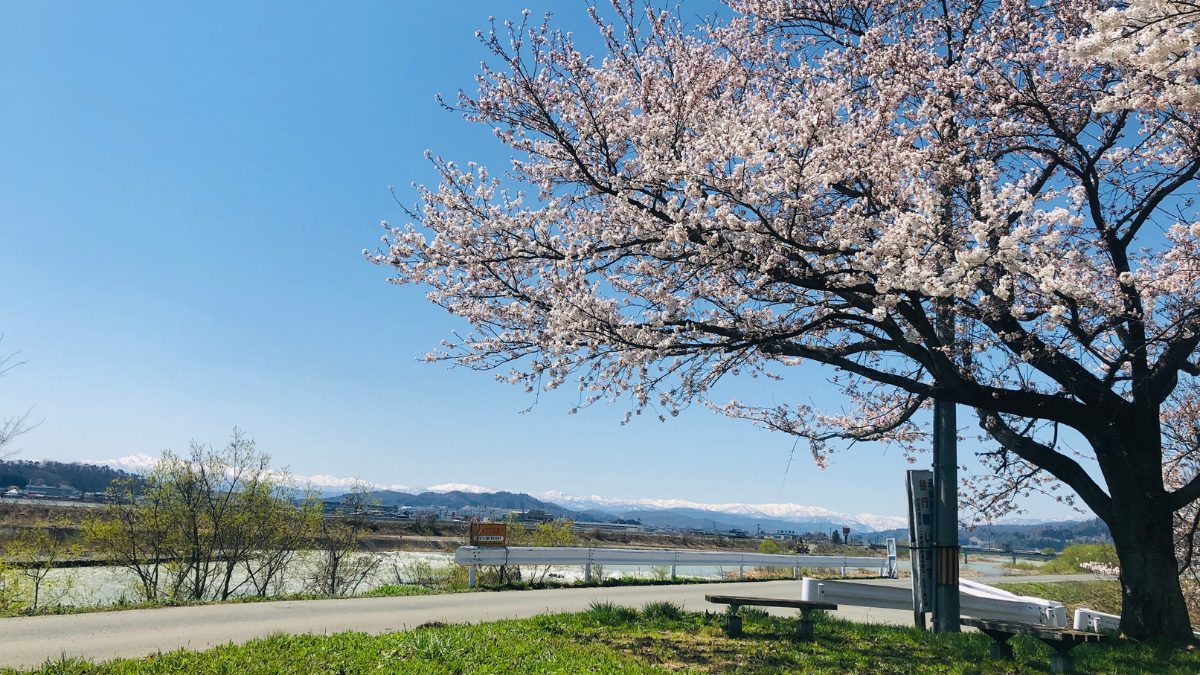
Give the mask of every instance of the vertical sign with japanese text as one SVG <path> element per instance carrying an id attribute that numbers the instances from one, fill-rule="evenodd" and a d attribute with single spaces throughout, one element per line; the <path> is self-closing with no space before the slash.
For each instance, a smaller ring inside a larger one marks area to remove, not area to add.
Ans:
<path id="1" fill-rule="evenodd" d="M 934 556 L 933 551 L 933 472 L 928 470 L 908 470 L 907 475 L 907 489 L 909 500 L 909 509 L 910 558 L 912 567 L 914 611 L 919 612 L 932 611 L 933 571 Z"/>

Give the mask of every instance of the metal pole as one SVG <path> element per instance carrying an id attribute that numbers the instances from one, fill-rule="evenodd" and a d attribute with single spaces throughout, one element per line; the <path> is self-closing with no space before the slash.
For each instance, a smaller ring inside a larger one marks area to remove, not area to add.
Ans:
<path id="1" fill-rule="evenodd" d="M 936 633 L 960 632 L 959 563 L 957 489 L 957 449 L 955 404 L 937 399 L 934 408 L 934 483 L 936 498 L 934 510 L 935 532 L 933 629 Z"/>

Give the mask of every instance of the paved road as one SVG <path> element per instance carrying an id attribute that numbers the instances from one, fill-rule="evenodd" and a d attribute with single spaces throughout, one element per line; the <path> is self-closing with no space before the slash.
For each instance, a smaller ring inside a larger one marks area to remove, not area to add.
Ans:
<path id="1" fill-rule="evenodd" d="M 0 619 L 0 667 L 31 667 L 66 654 L 102 661 L 120 657 L 134 657 L 181 648 L 202 649 L 230 642 L 238 643 L 278 633 L 331 633 L 349 631 L 380 633 L 410 628 L 429 622 L 476 622 L 527 617 L 550 612 L 585 611 L 593 601 L 609 601 L 635 607 L 660 599 L 678 603 L 690 610 L 719 609 L 703 600 L 706 593 L 800 598 L 800 584 L 794 580 L 753 583 L 722 583 L 668 586 L 592 588 L 452 594 L 406 597 L 248 603 Z M 844 618 L 863 622 L 906 624 L 912 621 L 911 611 L 844 606 L 836 614 Z M 986 582 L 1025 580 L 1054 581 L 1095 578 L 1083 575 L 1074 577 L 1010 577 L 978 580 Z M 907 586 L 908 580 L 871 580 L 866 583 Z M 787 616 L 795 611 L 779 610 Z"/>

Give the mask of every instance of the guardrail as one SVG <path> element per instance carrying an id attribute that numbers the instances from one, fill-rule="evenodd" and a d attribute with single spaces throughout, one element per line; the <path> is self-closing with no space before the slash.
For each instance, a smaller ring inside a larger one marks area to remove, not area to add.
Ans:
<path id="1" fill-rule="evenodd" d="M 1101 612 L 1087 608 L 1077 608 L 1074 613 L 1073 628 L 1079 631 L 1099 633 L 1119 633 L 1121 616 Z M 1200 631 L 1194 631 L 1193 635 L 1200 641 Z"/>
<path id="2" fill-rule="evenodd" d="M 960 580 L 960 610 L 962 615 L 986 619 L 1036 624 L 1054 627 L 1065 627 L 1067 623 L 1066 609 L 1061 603 L 1029 596 L 1020 596 L 989 586 L 967 580 Z M 804 578 L 800 598 L 809 601 L 913 611 L 913 601 L 911 589 Z"/>
<path id="3" fill-rule="evenodd" d="M 456 550 L 455 563 L 469 568 L 469 585 L 473 587 L 476 581 L 477 567 L 507 565 L 545 565 L 584 566 L 584 582 L 591 581 L 592 565 L 622 565 L 671 566 L 671 578 L 675 578 L 677 567 L 737 567 L 739 577 L 743 577 L 746 567 L 765 567 L 792 568 L 794 576 L 799 577 L 799 570 L 805 568 L 833 568 L 841 570 L 843 577 L 847 569 L 867 569 L 878 572 L 880 576 L 896 576 L 896 559 L 894 554 L 887 557 L 792 555 L 711 551 L 645 549 L 580 548 L 568 547 L 481 547 L 463 546 Z"/>

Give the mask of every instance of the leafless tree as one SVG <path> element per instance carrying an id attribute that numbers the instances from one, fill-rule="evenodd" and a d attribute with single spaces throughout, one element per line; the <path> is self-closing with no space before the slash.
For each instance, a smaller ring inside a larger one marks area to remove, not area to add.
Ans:
<path id="1" fill-rule="evenodd" d="M 38 424 L 29 420 L 33 409 L 29 408 L 22 414 L 11 417 L 7 417 L 0 421 L 0 460 L 16 454 L 16 451 L 9 448 L 12 441 L 19 436 L 35 428 Z M 0 378 L 16 368 L 25 362 L 16 360 L 17 353 L 0 356 Z M 4 335 L 0 334 L 1 341 Z"/>

